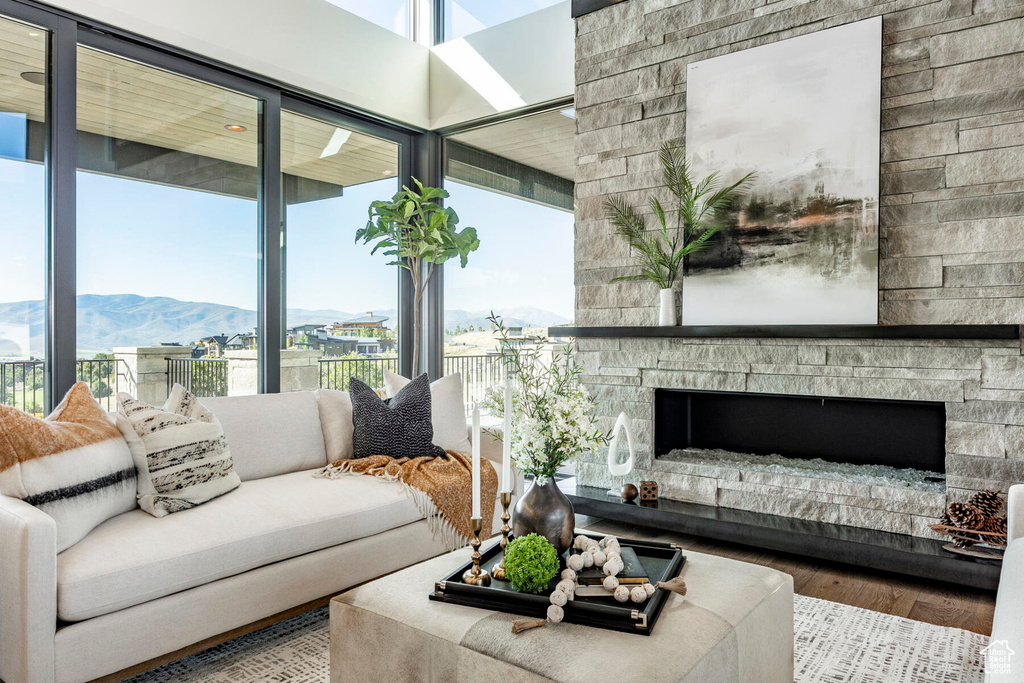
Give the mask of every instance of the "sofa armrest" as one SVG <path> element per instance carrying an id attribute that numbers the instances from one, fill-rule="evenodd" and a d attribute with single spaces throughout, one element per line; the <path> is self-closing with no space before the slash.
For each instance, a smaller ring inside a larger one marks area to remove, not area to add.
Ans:
<path id="1" fill-rule="evenodd" d="M 1007 496 L 1007 504 L 1008 542 L 1024 535 L 1024 485 L 1014 485 L 1009 488 Z"/>
<path id="2" fill-rule="evenodd" d="M 54 640 L 57 620 L 56 593 L 56 525 L 52 517 L 21 500 L 0 495 L 0 678 L 6 681 L 46 682 L 55 680 Z"/>

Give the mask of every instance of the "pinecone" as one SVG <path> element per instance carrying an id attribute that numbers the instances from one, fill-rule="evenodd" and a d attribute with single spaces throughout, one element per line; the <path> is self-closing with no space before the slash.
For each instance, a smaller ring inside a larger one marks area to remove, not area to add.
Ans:
<path id="1" fill-rule="evenodd" d="M 948 510 L 948 514 L 955 527 L 968 530 L 980 529 L 986 516 L 976 507 L 968 503 L 954 502 L 949 505 Z"/>
<path id="2" fill-rule="evenodd" d="M 983 531 L 1001 534 L 1007 534 L 1007 517 L 990 517 L 985 520 L 981 530 Z"/>
<path id="3" fill-rule="evenodd" d="M 946 526 L 955 526 L 953 523 L 948 511 L 949 510 L 944 510 L 940 517 L 939 524 Z"/>
<path id="4" fill-rule="evenodd" d="M 1004 501 L 1000 496 L 1001 491 L 986 490 L 977 492 L 970 500 L 969 504 L 977 508 L 987 518 L 991 518 L 998 517 L 1003 509 Z"/>
<path id="5" fill-rule="evenodd" d="M 956 547 L 961 548 L 970 548 L 977 542 L 959 537 L 953 537 L 953 543 Z"/>

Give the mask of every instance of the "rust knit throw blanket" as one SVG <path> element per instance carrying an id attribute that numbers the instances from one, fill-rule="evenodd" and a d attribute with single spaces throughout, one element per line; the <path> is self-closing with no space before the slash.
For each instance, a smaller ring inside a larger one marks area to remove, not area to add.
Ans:
<path id="1" fill-rule="evenodd" d="M 357 459 L 338 460 L 318 472 L 317 476 L 333 479 L 351 475 L 368 475 L 399 482 L 412 497 L 421 513 L 425 516 L 433 537 L 441 541 L 451 550 L 464 546 L 473 537 L 470 522 L 471 513 L 472 467 L 470 455 L 448 450 L 444 456 L 431 457 L 400 458 L 378 455 Z M 493 468 L 481 460 L 481 494 L 482 538 L 488 538 L 491 534 L 499 478 Z"/>

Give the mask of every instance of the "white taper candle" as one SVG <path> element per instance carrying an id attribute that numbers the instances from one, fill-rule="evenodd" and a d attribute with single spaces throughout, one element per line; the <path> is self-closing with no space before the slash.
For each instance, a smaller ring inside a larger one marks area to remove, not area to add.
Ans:
<path id="1" fill-rule="evenodd" d="M 502 440 L 503 444 L 501 492 L 512 492 L 511 462 L 512 460 L 511 451 L 511 438 L 513 403 L 512 396 L 512 379 L 510 376 L 506 382 L 504 400 L 504 419 Z"/>
<path id="2" fill-rule="evenodd" d="M 478 406 L 474 406 L 472 417 L 472 517 L 476 518 L 481 517 L 481 496 L 480 489 L 481 485 L 480 462 L 480 440 L 481 436 L 480 429 L 480 411 Z"/>

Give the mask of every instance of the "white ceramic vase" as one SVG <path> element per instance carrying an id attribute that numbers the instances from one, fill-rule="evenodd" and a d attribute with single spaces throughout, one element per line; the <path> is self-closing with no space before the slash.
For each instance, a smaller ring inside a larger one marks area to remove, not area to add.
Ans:
<path id="1" fill-rule="evenodd" d="M 672 288 L 660 289 L 660 301 L 659 326 L 676 326 L 678 323 L 675 302 L 675 294 Z"/>

